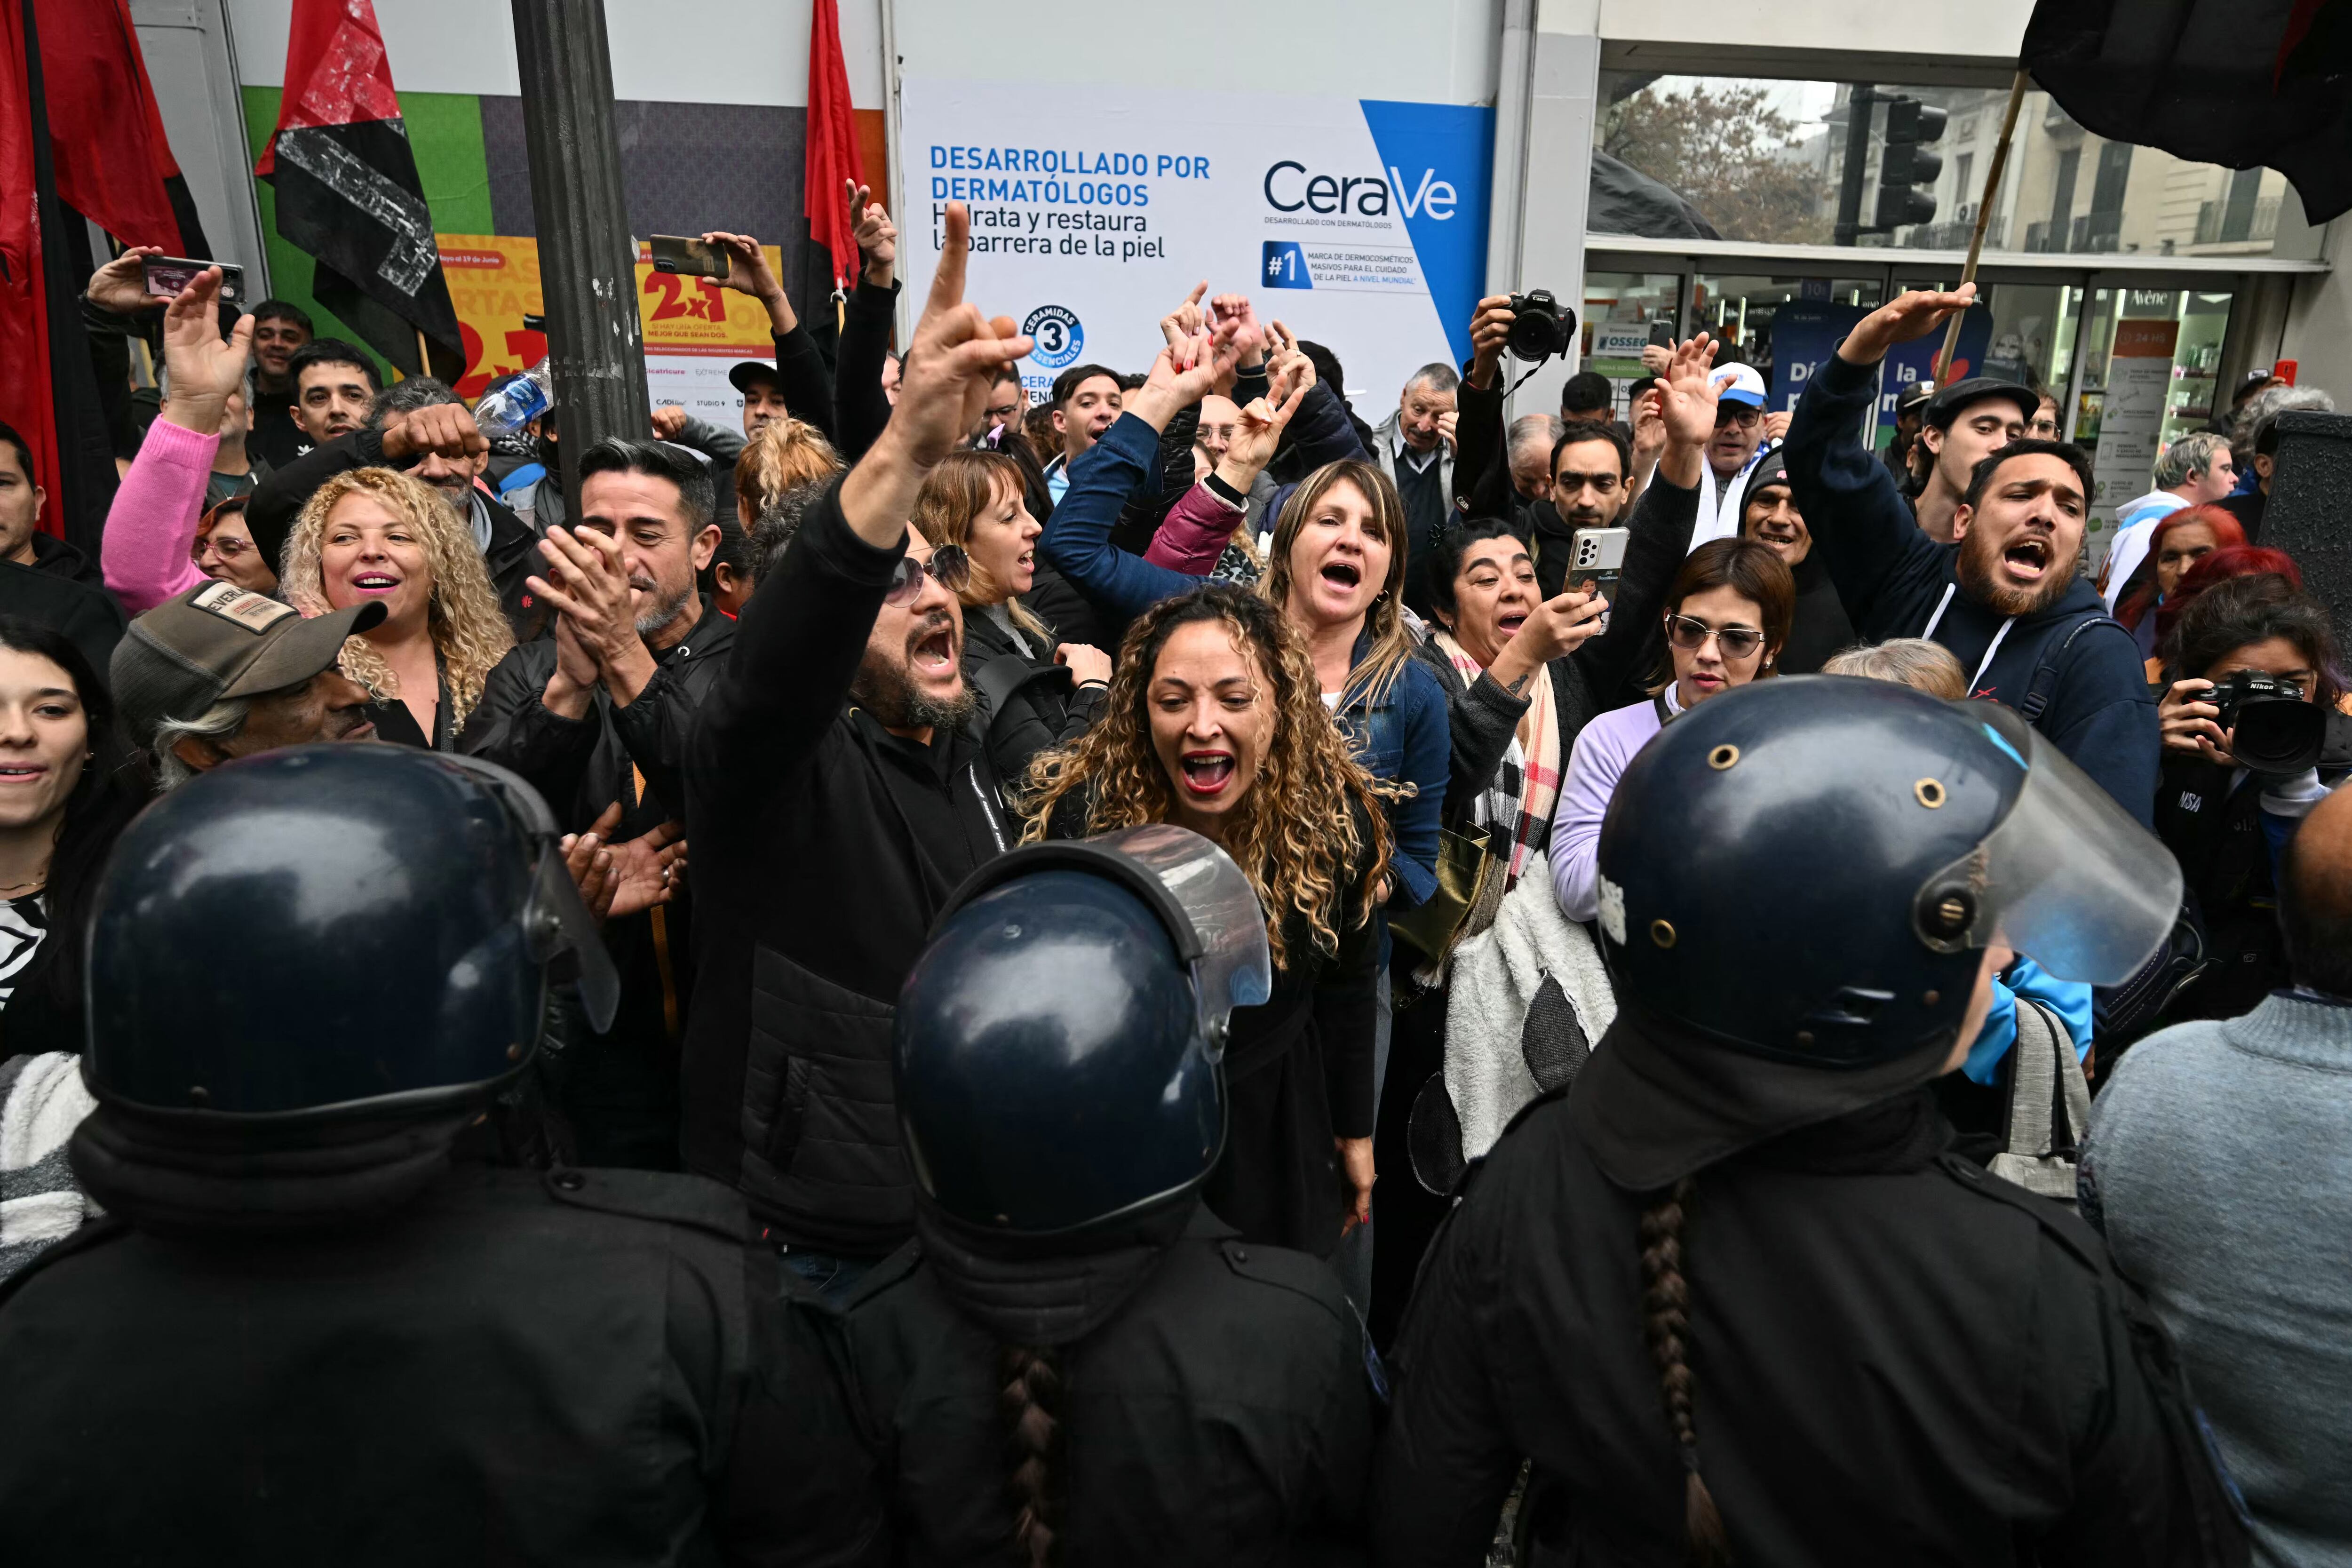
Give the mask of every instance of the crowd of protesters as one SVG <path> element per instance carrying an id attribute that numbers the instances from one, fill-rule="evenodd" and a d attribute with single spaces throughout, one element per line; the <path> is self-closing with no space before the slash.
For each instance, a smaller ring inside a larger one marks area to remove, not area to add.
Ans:
<path id="1" fill-rule="evenodd" d="M 1654 352 L 1622 425 L 1591 373 L 1558 412 L 1505 420 L 1507 297 L 1482 300 L 1471 357 L 1431 363 L 1360 418 L 1331 351 L 1203 283 L 1162 318 L 1150 365 L 1066 369 L 1033 408 L 1017 373 L 1028 341 L 963 298 L 964 211 L 943 216 L 944 250 L 902 357 L 895 226 L 859 188 L 846 191 L 863 267 L 828 350 L 804 326 L 753 236 L 704 237 L 730 259 L 726 284 L 766 308 L 774 355 L 734 367 L 740 431 L 656 408 L 651 426 L 558 460 L 562 410 L 488 440 L 450 387 L 379 369 L 278 300 L 225 325 L 216 272 L 165 304 L 131 288 L 142 252 L 101 268 L 88 307 L 133 317 L 159 349 L 160 407 L 128 462 L 95 560 L 38 528 L 44 498 L 26 444 L 0 426 L 0 1516 L 43 1547 L 26 1561 L 106 1560 L 191 1506 L 185 1450 L 152 1433 L 107 1472 L 176 1478 L 110 1510 L 101 1448 L 58 1426 L 77 1363 L 166 1364 L 135 1338 L 199 1274 L 210 1293 L 331 1292 L 381 1210 L 341 1207 L 331 1267 L 314 1231 L 254 1223 L 236 1183 L 322 1172 L 345 1142 L 230 1158 L 141 1101 L 108 1053 L 150 1003 L 138 955 L 170 946 L 172 889 L 213 886 L 189 835 L 243 833 L 255 899 L 304 883 L 283 811 L 299 799 L 360 868 L 411 773 L 287 751 L 325 741 L 437 753 L 434 831 L 520 781 L 593 925 L 529 950 L 548 989 L 528 1065 L 436 1133 L 425 1163 L 547 1182 L 568 1224 L 701 1227 L 638 1289 L 599 1279 L 615 1330 L 558 1426 L 581 1468 L 561 1486 L 536 1426 L 482 1392 L 484 1423 L 520 1423 L 454 1516 L 433 1519 L 435 1426 L 398 1415 L 407 1526 L 361 1510 L 410 1560 L 557 1557 L 634 1508 L 620 1561 L 2242 1562 L 2352 1560 L 2351 1356 L 2329 1240 L 2352 1208 L 2341 1076 L 2352 1071 L 2352 708 L 2330 611 L 2262 538 L 2282 416 L 2326 395 L 2263 381 L 2241 389 L 2232 428 L 2176 442 L 2093 581 L 2090 464 L 2032 388 L 1973 377 L 1906 399 L 1883 455 L 1862 436 L 1895 346 L 1937 331 L 1973 292 L 1907 292 L 1838 344 L 1790 415 L 1705 333 Z M 1022 898 L 1204 840 L 1194 862 L 1244 889 L 1261 977 L 1211 1007 L 1182 921 L 1096 889 L 1097 918 L 1025 937 Z M 1152 1096 L 1209 1095 L 1217 1131 L 1171 1186 L 1086 1206 L 1121 1075 L 1194 1029 L 1212 1089 L 1164 1063 Z M 203 1416 L 223 1473 L 253 1479 L 186 1531 L 269 1540 L 283 1370 Z M 192 1016 L 235 984 L 305 1012 L 326 951 L 273 952 L 235 923 L 153 963 Z M 2044 899 L 1996 926 L 1985 867 L 2042 857 Z M 2031 782 L 1999 813 L 2053 812 L 2043 838 L 1968 816 L 2008 758 Z M 383 872 L 350 942 L 389 910 L 465 920 Z M 1010 1079 L 957 1032 L 1060 1041 Z M 235 1262 L 107 1254 L 107 1234 L 173 1237 Z M 400 1199 L 455 1238 L 477 1220 L 404 1173 Z M 1192 968 L 1180 1005 L 1141 965 L 1170 931 Z M 320 1381 L 348 1348 L 312 1319 L 286 1330 Z M 110 1393 L 76 1430 L 169 1425 Z M 2126 963 L 2076 928 L 2148 929 Z M 1577 568 L 1580 545 L 1614 538 L 1605 580 Z M 533 1289 L 573 1267 L 548 1232 Z"/>

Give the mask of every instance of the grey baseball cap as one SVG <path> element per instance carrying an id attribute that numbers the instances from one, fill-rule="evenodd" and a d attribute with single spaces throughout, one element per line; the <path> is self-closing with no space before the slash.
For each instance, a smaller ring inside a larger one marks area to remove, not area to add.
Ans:
<path id="1" fill-rule="evenodd" d="M 379 625 L 387 610 L 375 601 L 306 619 L 290 605 L 215 580 L 167 600 L 132 620 L 110 659 L 110 684 L 119 710 L 134 742 L 151 747 L 158 726 L 167 720 L 193 720 L 224 699 L 258 695 L 301 684 L 336 663 L 345 639 Z"/>

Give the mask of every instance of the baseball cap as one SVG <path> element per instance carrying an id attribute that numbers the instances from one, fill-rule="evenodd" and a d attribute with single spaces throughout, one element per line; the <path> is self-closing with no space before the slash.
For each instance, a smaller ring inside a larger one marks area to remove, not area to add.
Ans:
<path id="1" fill-rule="evenodd" d="M 1907 384 L 1898 395 L 1895 406 L 1897 416 L 1910 413 L 1931 399 L 1937 392 L 1937 384 L 1931 380 L 1922 379 Z"/>
<path id="2" fill-rule="evenodd" d="M 1718 400 L 1744 404 L 1761 408 L 1766 401 L 1766 387 L 1760 376 L 1753 367 L 1743 363 L 1719 366 L 1711 372 L 1708 380 L 1709 385 L 1717 395 Z"/>
<path id="3" fill-rule="evenodd" d="M 1966 407 L 1981 401 L 1997 398 L 2010 401 L 2021 409 L 2022 418 L 2030 423 L 2039 410 L 2040 395 L 2026 386 L 1992 377 L 1971 377 L 1952 383 L 1939 390 L 1929 400 L 1924 416 L 1925 423 L 1939 429 L 1948 429 Z"/>
<path id="4" fill-rule="evenodd" d="M 778 366 L 767 361 L 749 360 L 735 363 L 728 373 L 728 380 L 739 394 L 749 395 L 752 382 L 759 381 L 782 384 Z"/>
<path id="5" fill-rule="evenodd" d="M 142 747 L 152 746 L 158 726 L 168 719 L 194 719 L 221 700 L 257 695 L 300 684 L 334 664 L 347 637 L 377 626 L 387 612 L 382 602 L 371 602 L 306 619 L 290 605 L 215 580 L 165 601 L 131 621 L 110 660 L 110 683 L 119 710 L 134 742 Z"/>

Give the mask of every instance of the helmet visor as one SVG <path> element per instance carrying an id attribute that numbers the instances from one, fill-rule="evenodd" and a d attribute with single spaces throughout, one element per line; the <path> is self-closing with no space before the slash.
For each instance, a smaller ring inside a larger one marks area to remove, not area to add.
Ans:
<path id="1" fill-rule="evenodd" d="M 2121 809 L 2108 793 L 2009 709 L 1978 701 L 1968 707 L 2022 776 L 2022 785 L 2008 814 L 1981 843 L 1927 879 L 1914 901 L 1914 922 L 1923 941 L 1938 952 L 2000 946 L 2023 953 L 2058 979 L 2110 986 L 2130 978 L 2169 934 L 2180 905 L 2183 879 L 2178 863 L 2164 845 Z"/>
<path id="2" fill-rule="evenodd" d="M 1155 879 L 1189 922 L 1194 940 L 1184 954 L 1191 966 L 1203 1036 L 1221 1055 L 1229 1016 L 1234 1008 L 1265 1004 L 1271 994 L 1271 965 L 1265 913 L 1248 878 L 1219 845 L 1197 834 L 1171 825 L 1146 825 L 1105 834 L 1092 842 L 1114 851 Z"/>

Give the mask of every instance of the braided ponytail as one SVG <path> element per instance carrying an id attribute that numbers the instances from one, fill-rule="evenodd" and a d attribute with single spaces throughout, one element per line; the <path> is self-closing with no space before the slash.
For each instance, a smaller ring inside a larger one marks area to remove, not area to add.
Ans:
<path id="1" fill-rule="evenodd" d="M 1005 1428 L 1012 1468 L 1006 1488 L 1016 1514 L 1011 1543 L 1017 1562 L 1030 1568 L 1047 1568 L 1057 1560 L 1058 1535 L 1064 1506 L 1059 1462 L 1064 1446 L 1059 1409 L 1063 1381 L 1058 1362 L 1053 1351 L 1005 1345 L 1000 1349 L 1000 1414 Z"/>
<path id="2" fill-rule="evenodd" d="M 1685 1472 L 1685 1526 L 1693 1568 L 1727 1568 L 1732 1557 L 1721 1515 L 1699 1471 L 1694 1411 L 1695 1376 L 1687 1363 L 1689 1290 L 1682 1271 L 1682 1233 L 1694 1186 L 1693 1179 L 1685 1175 L 1662 1200 L 1643 1212 L 1638 1224 L 1644 1286 L 1644 1334 L 1660 1371 L 1664 1405 Z"/>

